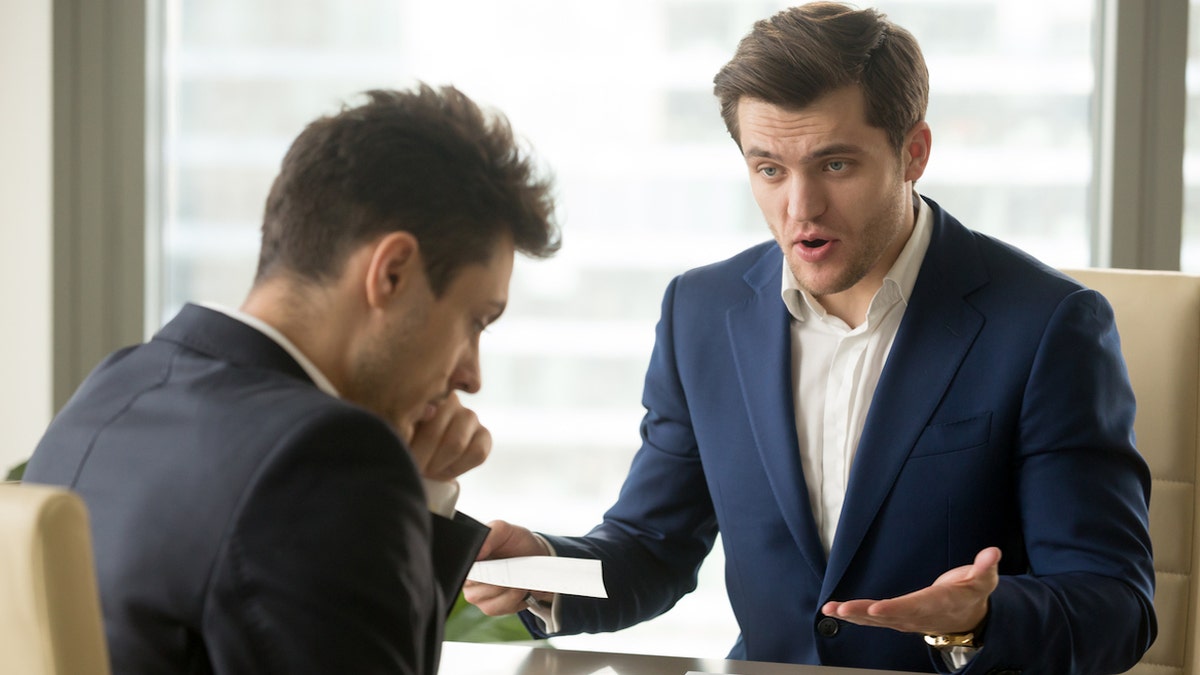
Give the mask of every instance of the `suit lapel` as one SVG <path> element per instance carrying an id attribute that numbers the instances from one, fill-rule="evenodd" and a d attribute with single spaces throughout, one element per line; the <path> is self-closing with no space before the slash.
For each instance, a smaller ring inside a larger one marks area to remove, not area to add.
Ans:
<path id="1" fill-rule="evenodd" d="M 743 277 L 754 291 L 746 302 L 729 309 L 726 320 L 740 386 L 755 441 L 771 488 L 777 501 L 783 518 L 814 574 L 819 578 L 824 574 L 825 558 L 813 517 L 801 465 L 794 422 L 793 385 L 791 378 L 790 359 L 789 315 L 779 295 L 782 255 L 774 245 Z"/>
<path id="2" fill-rule="evenodd" d="M 983 318 L 963 297 L 987 281 L 983 262 L 969 232 L 931 201 L 934 214 L 932 239 L 871 404 L 851 470 L 844 505 L 829 560 L 829 566 L 821 596 L 829 598 L 853 558 L 873 520 L 882 505 L 907 458 L 955 376 L 967 352 L 983 325 Z"/>

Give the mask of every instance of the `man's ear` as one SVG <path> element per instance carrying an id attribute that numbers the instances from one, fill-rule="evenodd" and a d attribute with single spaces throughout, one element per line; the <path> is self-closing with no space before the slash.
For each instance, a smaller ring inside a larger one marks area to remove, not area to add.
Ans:
<path id="1" fill-rule="evenodd" d="M 904 143 L 901 159 L 905 166 L 905 182 L 915 181 L 923 175 L 929 159 L 931 146 L 931 131 L 927 122 L 922 121 L 917 123 L 908 134 Z"/>
<path id="2" fill-rule="evenodd" d="M 366 297 L 369 307 L 380 308 L 387 305 L 416 279 L 415 275 L 424 274 L 417 238 L 407 231 L 394 231 L 378 239 L 371 250 L 366 277 Z"/>

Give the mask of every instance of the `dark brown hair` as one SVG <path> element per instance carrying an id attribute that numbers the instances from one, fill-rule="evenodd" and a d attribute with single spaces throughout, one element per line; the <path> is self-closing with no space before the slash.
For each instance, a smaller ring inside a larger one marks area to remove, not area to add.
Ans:
<path id="1" fill-rule="evenodd" d="M 517 144 L 507 119 L 498 112 L 487 113 L 456 88 L 421 85 L 409 91 L 377 90 L 366 92 L 368 102 L 313 121 L 295 140 L 284 159 L 266 203 L 256 282 L 280 272 L 319 282 L 338 276 L 347 256 L 356 247 L 380 235 L 401 229 L 417 237 L 431 288 L 440 295 L 463 265 L 486 262 L 502 234 L 511 233 L 516 249 L 535 258 L 552 256 L 560 244 L 549 177 L 539 174 L 527 153 Z"/>
<path id="2" fill-rule="evenodd" d="M 740 145 L 737 112 L 739 99 L 748 97 L 788 109 L 802 109 L 829 92 L 850 85 L 859 85 L 864 95 L 867 124 L 883 129 L 898 152 L 907 133 L 925 116 L 928 100 L 928 71 L 917 41 L 909 32 L 889 21 L 884 14 L 872 9 L 858 10 L 838 2 L 814 2 L 782 11 L 768 19 L 758 21 L 748 35 L 742 39 L 732 59 L 714 77 L 714 91 L 720 103 L 722 117 L 731 136 Z"/>

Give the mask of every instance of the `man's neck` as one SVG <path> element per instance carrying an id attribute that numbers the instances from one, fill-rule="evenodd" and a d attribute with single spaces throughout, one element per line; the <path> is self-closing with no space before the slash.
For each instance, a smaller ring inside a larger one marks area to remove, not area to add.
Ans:
<path id="1" fill-rule="evenodd" d="M 256 283 L 241 306 L 240 311 L 262 321 L 281 333 L 323 373 L 338 390 L 343 390 L 345 369 L 344 358 L 348 351 L 345 328 L 351 325 L 351 317 L 341 315 L 345 312 L 332 296 L 333 290 L 317 285 L 281 278 L 274 278 Z"/>
<path id="2" fill-rule="evenodd" d="M 853 329 L 865 322 L 871 303 L 906 246 L 913 234 L 919 212 L 919 199 L 909 184 L 908 189 L 912 195 L 913 207 L 905 212 L 906 221 L 902 232 L 884 253 L 871 271 L 852 287 L 839 293 L 814 297 L 829 314 L 840 319 Z"/>
<path id="3" fill-rule="evenodd" d="M 853 329 L 865 322 L 871 302 L 883 282 L 883 276 L 876 280 L 865 278 L 851 288 L 839 293 L 820 296 L 813 296 L 829 315 L 836 317 Z"/>

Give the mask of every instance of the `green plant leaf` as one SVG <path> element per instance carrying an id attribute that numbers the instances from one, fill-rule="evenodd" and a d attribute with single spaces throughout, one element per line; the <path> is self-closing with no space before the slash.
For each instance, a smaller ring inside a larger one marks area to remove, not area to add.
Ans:
<path id="1" fill-rule="evenodd" d="M 462 642 L 499 642 L 530 641 L 534 639 L 516 615 L 510 615 L 499 617 L 491 617 L 484 614 L 476 607 L 467 602 L 460 592 L 446 622 L 444 634 L 446 640 Z"/>
<path id="2" fill-rule="evenodd" d="M 27 462 L 23 462 L 11 468 L 8 473 L 6 479 L 8 481 L 18 481 L 22 479 Z"/>

